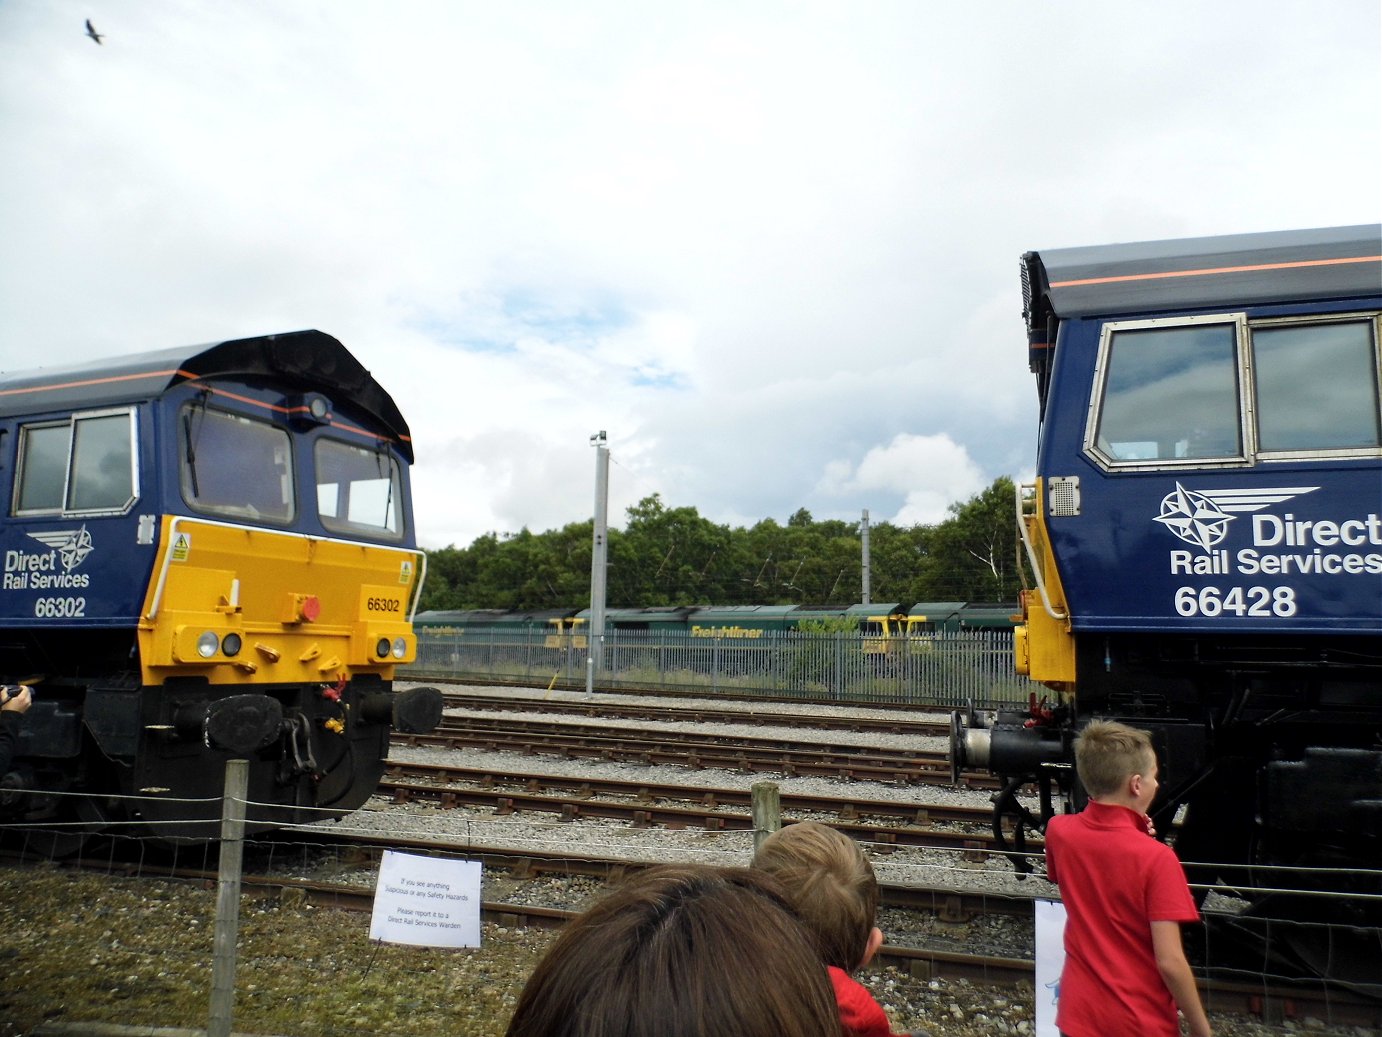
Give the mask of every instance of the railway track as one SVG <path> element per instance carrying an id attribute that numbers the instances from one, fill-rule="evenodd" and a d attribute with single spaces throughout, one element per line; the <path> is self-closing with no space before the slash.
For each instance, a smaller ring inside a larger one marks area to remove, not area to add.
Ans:
<path id="1" fill-rule="evenodd" d="M 353 865 L 363 868 L 373 864 L 384 850 L 404 850 L 422 855 L 443 856 L 463 855 L 467 860 L 478 860 L 488 869 L 502 869 L 518 880 L 579 876 L 597 879 L 605 883 L 617 883 L 633 872 L 661 863 L 604 854 L 585 849 L 578 853 L 510 846 L 490 846 L 471 843 L 459 844 L 453 839 L 413 838 L 314 828 L 309 831 L 314 845 L 341 847 Z M 918 911 L 929 911 L 948 922 L 968 922 L 979 916 L 996 914 L 1030 919 L 1033 898 L 999 893 L 908 884 L 880 883 L 881 904 L 887 907 Z"/>
<path id="2" fill-rule="evenodd" d="M 600 795 L 616 796 L 647 802 L 662 800 L 697 802 L 712 810 L 727 806 L 744 807 L 751 805 L 752 792 L 743 788 L 694 786 L 636 779 L 622 779 L 592 776 L 575 777 L 506 770 L 502 771 L 451 764 L 388 762 L 385 779 L 413 779 L 443 783 L 462 782 L 483 789 L 520 786 L 529 794 L 560 791 L 587 798 Z M 792 792 L 781 796 L 783 807 L 799 811 L 830 814 L 847 821 L 863 817 L 880 817 L 921 826 L 942 822 L 988 827 L 991 809 L 951 804 L 924 804 L 846 796 L 809 795 Z"/>
<path id="3" fill-rule="evenodd" d="M 636 700 L 626 703 L 572 701 L 542 698 L 450 693 L 444 696 L 447 708 L 515 712 L 529 711 L 587 717 L 598 720 L 616 719 L 689 723 L 711 723 L 793 727 L 803 729 L 897 734 L 921 737 L 949 737 L 949 719 L 919 719 L 899 713 L 894 716 L 831 716 L 765 709 L 757 701 L 741 709 L 718 709 L 699 705 L 686 707 L 648 704 Z"/>
<path id="4" fill-rule="evenodd" d="M 726 811 L 725 806 L 749 807 L 752 793 L 741 789 L 692 787 L 602 778 L 565 778 L 534 774 L 504 773 L 440 764 L 391 763 L 379 791 L 399 803 L 422 799 L 445 808 L 464 806 L 489 808 L 501 815 L 530 810 L 554 814 L 568 821 L 594 817 L 627 821 L 634 826 L 699 827 L 709 831 L 750 830 L 755 826 L 751 814 Z M 909 846 L 962 851 L 969 860 L 981 860 L 998 849 L 988 827 L 992 812 L 980 807 L 906 804 L 895 801 L 787 794 L 780 798 L 783 811 L 831 814 L 833 826 L 874 847 Z M 663 800 L 691 801 L 694 806 L 672 807 Z M 884 818 L 893 824 L 884 826 L 864 818 Z M 1028 846 L 1032 852 L 1040 852 L 1040 842 Z M 943 824 L 964 826 L 960 828 L 936 827 Z"/>
<path id="5" fill-rule="evenodd" d="M 597 686 L 592 690 L 606 701 L 613 697 L 625 698 L 631 702 L 651 696 L 663 699 L 703 701 L 708 698 L 726 698 L 753 703 L 757 706 L 773 704 L 789 707 L 807 705 L 866 709 L 880 712 L 895 711 L 905 716 L 928 712 L 948 713 L 952 707 L 933 703 L 894 701 L 843 701 L 825 696 L 763 692 L 739 698 L 724 690 L 717 691 L 708 687 L 683 687 L 662 685 L 657 683 L 639 684 L 621 681 L 617 686 Z M 449 685 L 471 688 L 499 688 L 529 691 L 544 687 L 548 695 L 553 691 L 585 693 L 585 676 L 571 676 L 487 677 L 478 675 L 456 676 L 449 673 L 428 672 L 401 666 L 395 671 L 397 681 L 442 687 Z"/>
<path id="6" fill-rule="evenodd" d="M 949 752 L 868 747 L 855 744 L 644 728 L 624 728 L 511 718 L 449 717 L 432 734 L 395 736 L 393 744 L 454 749 L 470 748 L 606 760 L 754 772 L 768 772 L 881 782 L 889 784 L 951 784 Z M 967 772 L 959 776 L 962 787 L 995 788 L 997 783 L 987 774 Z"/>

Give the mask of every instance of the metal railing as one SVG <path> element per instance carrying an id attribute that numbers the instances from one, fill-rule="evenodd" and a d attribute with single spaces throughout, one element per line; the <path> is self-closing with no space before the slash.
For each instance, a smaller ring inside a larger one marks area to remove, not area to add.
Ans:
<path id="1" fill-rule="evenodd" d="M 1043 689 L 1015 671 L 1011 630 L 965 630 L 886 638 L 862 634 L 811 635 L 794 632 L 750 631 L 759 636 L 707 637 L 676 633 L 611 631 L 604 635 L 602 664 L 593 681 L 602 688 L 644 688 L 724 694 L 960 708 L 972 702 L 977 709 L 1026 702 L 1030 692 Z M 417 660 L 400 677 L 441 677 L 531 681 L 542 686 L 585 682 L 588 657 L 585 636 L 555 635 L 539 631 L 443 631 L 419 629 Z"/>

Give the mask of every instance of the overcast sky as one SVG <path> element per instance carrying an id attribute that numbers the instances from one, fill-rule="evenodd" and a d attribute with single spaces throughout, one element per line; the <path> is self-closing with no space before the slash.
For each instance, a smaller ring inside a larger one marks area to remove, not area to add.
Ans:
<path id="1" fill-rule="evenodd" d="M 1017 260 L 1028 249 L 1366 222 L 1382 219 L 1382 7 L 1377 0 L 1243 0 L 899 2 L 514 2 L 0 0 L 0 370 L 313 327 L 339 337 L 392 393 L 413 427 L 416 521 L 423 546 L 466 545 L 485 532 L 543 531 L 592 516 L 596 430 L 609 432 L 611 522 L 648 493 L 735 526 L 808 508 L 816 518 L 930 523 L 998 477 L 1032 470 L 1036 403 L 1027 365 Z M 88 16 L 105 40 L 84 36 Z"/>

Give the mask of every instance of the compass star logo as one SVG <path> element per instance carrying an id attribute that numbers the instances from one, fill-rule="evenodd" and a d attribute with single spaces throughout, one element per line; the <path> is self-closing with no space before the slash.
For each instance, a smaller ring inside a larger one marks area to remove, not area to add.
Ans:
<path id="1" fill-rule="evenodd" d="M 1233 517 L 1225 512 L 1206 494 L 1190 490 L 1177 483 L 1175 491 L 1165 496 L 1161 503 L 1159 516 L 1154 520 L 1166 526 L 1181 540 L 1209 550 L 1224 539 Z"/>
<path id="2" fill-rule="evenodd" d="M 1228 488 L 1196 490 L 1188 489 L 1178 482 L 1174 491 L 1162 498 L 1159 515 L 1153 519 L 1169 529 L 1181 540 L 1209 551 L 1226 538 L 1229 526 L 1238 513 L 1254 512 L 1273 504 L 1280 504 L 1319 488 L 1314 486 L 1249 489 Z"/>
<path id="3" fill-rule="evenodd" d="M 57 550 L 64 569 L 69 572 L 80 565 L 94 548 L 91 536 L 84 525 L 78 529 L 27 534 L 30 538 L 35 539 L 51 549 Z"/>

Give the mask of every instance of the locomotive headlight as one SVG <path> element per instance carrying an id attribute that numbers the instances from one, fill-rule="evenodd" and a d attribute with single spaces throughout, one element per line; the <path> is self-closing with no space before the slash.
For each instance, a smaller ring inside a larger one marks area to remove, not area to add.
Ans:
<path id="1" fill-rule="evenodd" d="M 221 649 L 224 654 L 229 657 L 234 657 L 239 653 L 242 647 L 242 639 L 240 635 L 232 632 L 227 634 L 222 640 L 221 645 Z"/>
<path id="2" fill-rule="evenodd" d="M 376 647 L 376 654 L 381 658 L 387 658 L 391 650 L 391 641 L 387 638 L 381 638 Z"/>
<path id="3" fill-rule="evenodd" d="M 197 641 L 197 653 L 204 658 L 210 658 L 215 655 L 220 647 L 220 639 L 214 631 L 206 631 L 201 634 Z"/>
<path id="4" fill-rule="evenodd" d="M 393 640 L 392 649 L 392 653 L 395 658 L 402 659 L 406 655 L 407 649 L 407 640 L 401 636 Z"/>

